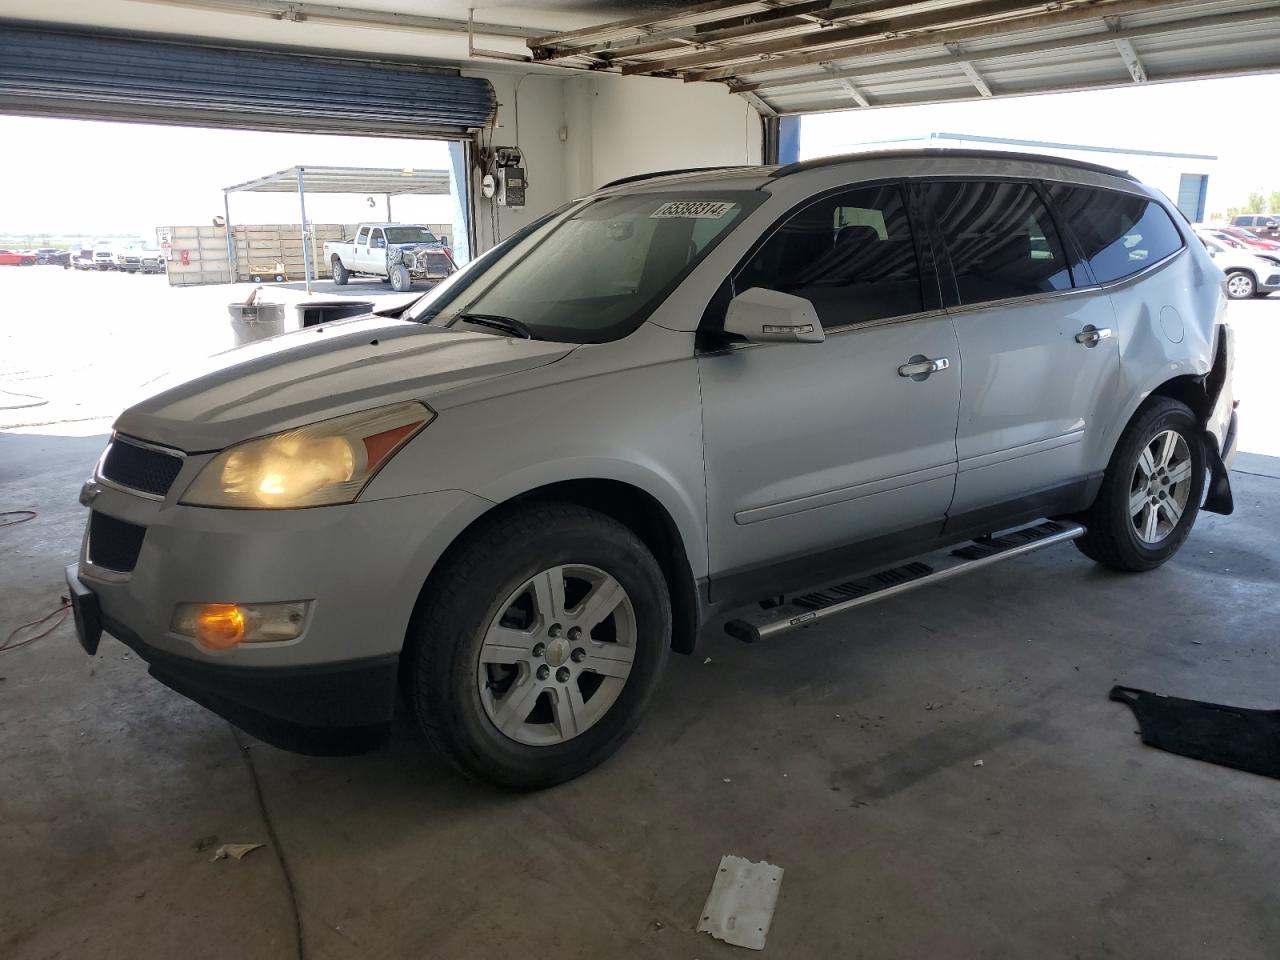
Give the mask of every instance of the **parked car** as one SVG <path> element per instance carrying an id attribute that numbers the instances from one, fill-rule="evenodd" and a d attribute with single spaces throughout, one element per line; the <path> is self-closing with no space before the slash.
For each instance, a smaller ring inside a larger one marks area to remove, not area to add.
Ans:
<path id="1" fill-rule="evenodd" d="M 37 248 L 31 252 L 34 254 L 37 264 L 46 264 L 51 262 L 51 258 L 53 258 L 64 252 L 59 248 L 46 247 L 44 248 Z"/>
<path id="2" fill-rule="evenodd" d="M 0 249 L 0 265 L 10 265 L 27 266 L 36 264 L 36 259 L 35 254 L 5 249 Z"/>
<path id="3" fill-rule="evenodd" d="M 115 270 L 117 267 L 116 254 L 113 248 L 106 247 L 102 247 L 93 249 L 92 258 L 94 268 L 101 271 L 110 270 Z"/>
<path id="4" fill-rule="evenodd" d="M 70 268 L 72 264 L 72 252 L 68 250 L 57 250 L 57 251 L 46 255 L 45 264 L 60 266 L 64 268 Z"/>
<path id="5" fill-rule="evenodd" d="M 92 248 L 81 248 L 73 252 L 71 259 L 71 265 L 77 270 L 92 270 L 97 268 L 94 258 L 94 252 Z"/>
<path id="6" fill-rule="evenodd" d="M 1245 247 L 1266 252 L 1275 252 L 1280 251 L 1280 241 L 1265 240 L 1251 231 L 1244 228 L 1230 225 L 1224 226 L 1217 226 L 1211 225 L 1210 228 L 1226 235 Z"/>
<path id="7" fill-rule="evenodd" d="M 141 271 L 142 257 L 142 249 L 134 245 L 118 249 L 114 253 L 114 269 L 122 272 L 137 273 Z"/>
<path id="8" fill-rule="evenodd" d="M 1227 276 L 1226 290 L 1230 299 L 1249 299 L 1255 297 L 1264 297 L 1280 289 L 1280 264 L 1273 259 L 1245 249 L 1229 247 L 1209 232 L 1198 230 L 1197 235 L 1208 251 L 1215 263 Z"/>
<path id="9" fill-rule="evenodd" d="M 159 249 L 143 248 L 140 253 L 141 272 L 145 274 L 156 274 L 165 273 L 167 269 L 166 261 Z"/>
<path id="10" fill-rule="evenodd" d="M 452 257 L 440 239 L 425 226 L 404 224 L 360 225 L 353 241 L 327 241 L 323 252 L 331 267 L 334 283 L 345 285 L 351 276 L 368 276 L 386 279 L 396 292 L 408 291 L 414 281 L 440 282 L 457 269 Z"/>
<path id="11" fill-rule="evenodd" d="M 1273 214 L 1246 214 L 1233 217 L 1231 223 L 1234 226 L 1247 229 L 1262 238 L 1271 240 L 1280 239 L 1280 216 Z"/>
<path id="12" fill-rule="evenodd" d="M 536 788 L 578 776 L 620 748 L 652 698 L 670 650 L 692 653 L 701 627 L 731 610 L 736 636 L 772 636 L 878 597 L 1050 543 L 1073 540 L 1090 559 L 1122 571 L 1151 571 L 1177 554 L 1202 509 L 1229 514 L 1236 430 L 1223 273 L 1162 194 L 1117 171 L 1057 158 L 974 151 L 914 151 L 641 178 L 606 186 L 515 233 L 396 316 L 355 317 L 222 353 L 196 375 L 162 382 L 115 421 L 113 438 L 80 498 L 91 509 L 78 564 L 67 570 L 81 644 L 93 655 L 103 629 L 140 653 L 156 678 L 259 735 L 291 747 L 316 727 L 339 733 L 347 750 L 387 727 L 400 689 L 427 735 L 462 770 L 512 788 Z M 1064 602 L 1087 603 L 1087 578 L 1061 578 Z"/>

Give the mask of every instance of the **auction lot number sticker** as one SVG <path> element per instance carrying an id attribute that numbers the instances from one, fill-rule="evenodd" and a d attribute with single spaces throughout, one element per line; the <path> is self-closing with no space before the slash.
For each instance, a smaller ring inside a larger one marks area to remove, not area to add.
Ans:
<path id="1" fill-rule="evenodd" d="M 649 217 L 656 219 L 676 218 L 687 219 L 720 219 L 733 209 L 735 204 L 731 202 L 717 201 L 673 201 L 664 204 L 655 210 Z"/>

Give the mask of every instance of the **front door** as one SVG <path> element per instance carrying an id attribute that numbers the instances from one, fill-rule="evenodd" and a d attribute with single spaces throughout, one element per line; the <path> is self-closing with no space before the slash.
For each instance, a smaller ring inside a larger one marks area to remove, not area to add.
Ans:
<path id="1" fill-rule="evenodd" d="M 893 184 L 854 189 L 814 201 L 785 220 L 732 280 L 736 292 L 759 286 L 810 299 L 823 325 L 827 340 L 816 344 L 736 344 L 700 356 L 712 598 L 741 597 L 752 583 L 771 593 L 770 583 L 801 582 L 806 569 L 818 570 L 851 545 L 871 540 L 912 542 L 939 534 L 954 489 L 956 420 L 960 394 L 960 356 L 951 320 L 937 308 L 937 289 L 922 291 L 921 271 L 901 188 Z M 925 361 L 936 361 L 937 372 L 923 372 Z"/>
<path id="2" fill-rule="evenodd" d="M 923 190 L 945 253 L 942 257 L 944 291 L 964 360 L 957 442 L 959 472 L 951 517 L 977 520 L 984 511 L 1013 514 L 1043 506 L 1048 512 L 1080 495 L 1093 471 L 1090 452 L 1103 425 L 1096 415 L 1116 388 L 1120 370 L 1113 308 L 1107 294 L 1082 274 L 1074 279 L 1071 259 L 1037 186 L 1023 181 L 969 181 L 932 182 Z"/>

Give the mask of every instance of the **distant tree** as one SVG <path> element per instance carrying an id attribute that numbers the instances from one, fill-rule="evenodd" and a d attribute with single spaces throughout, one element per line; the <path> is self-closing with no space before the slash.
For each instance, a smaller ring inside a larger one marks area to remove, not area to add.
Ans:
<path id="1" fill-rule="evenodd" d="M 1249 214 L 1266 213 L 1267 197 L 1260 191 L 1252 191 L 1248 196 L 1247 204 L 1241 212 Z"/>
<path id="2" fill-rule="evenodd" d="M 1265 212 L 1274 213 L 1280 213 L 1280 191 L 1274 191 L 1270 194 L 1268 206 Z"/>

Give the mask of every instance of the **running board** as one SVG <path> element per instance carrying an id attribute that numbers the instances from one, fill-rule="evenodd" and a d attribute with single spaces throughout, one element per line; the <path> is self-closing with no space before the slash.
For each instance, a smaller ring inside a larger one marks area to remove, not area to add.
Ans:
<path id="1" fill-rule="evenodd" d="M 1072 521 L 1042 521 L 976 540 L 957 548 L 947 548 L 880 572 L 794 596 L 784 603 L 747 617 L 734 619 L 725 624 L 725 632 L 747 643 L 773 637 L 802 626 L 893 596 L 1046 547 L 1078 538 L 1086 532 L 1083 526 Z"/>

